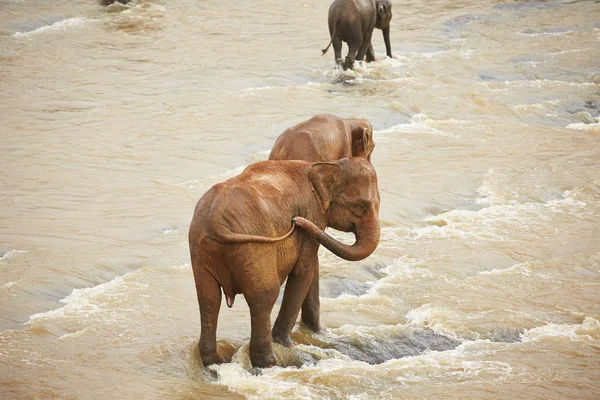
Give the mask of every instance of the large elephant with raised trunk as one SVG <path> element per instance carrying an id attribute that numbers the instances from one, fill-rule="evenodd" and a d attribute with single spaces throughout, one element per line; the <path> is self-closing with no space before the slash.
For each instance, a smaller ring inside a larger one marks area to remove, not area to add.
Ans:
<path id="1" fill-rule="evenodd" d="M 335 0 L 329 8 L 328 21 L 331 40 L 328 46 L 323 51 L 324 55 L 327 51 L 329 46 L 333 44 L 335 56 L 335 60 L 338 65 L 342 64 L 342 42 L 346 42 L 349 48 L 347 57 L 343 63 L 343 69 L 352 69 L 355 60 L 362 61 L 366 55 L 367 62 L 375 61 L 374 51 L 371 42 L 372 35 L 374 28 L 382 29 L 387 56 L 392 57 L 390 38 L 390 23 L 392 16 L 392 5 L 391 0 Z"/>
<path id="2" fill-rule="evenodd" d="M 302 308 L 301 320 L 314 331 L 319 329 L 319 305 L 304 300 L 318 298 L 318 285 L 313 285 L 313 279 L 318 273 L 318 248 L 320 243 L 339 257 L 349 260 L 360 260 L 369 256 L 377 247 L 380 235 L 379 212 L 380 200 L 375 170 L 367 160 L 362 158 L 350 158 L 334 162 L 280 161 L 265 161 L 252 164 L 236 177 L 214 186 L 205 193 L 197 204 L 189 231 L 189 241 L 192 264 L 201 316 L 200 353 L 204 366 L 225 361 L 216 349 L 216 328 L 223 290 L 227 305 L 231 307 L 237 294 L 243 294 L 250 309 L 251 321 L 250 356 L 254 367 L 268 367 L 276 364 L 277 360 L 272 349 L 272 340 L 285 346 L 292 345 L 289 335 Z M 346 245 L 334 239 L 323 231 L 327 227 L 354 233 L 357 241 L 352 245 Z M 270 315 L 282 285 L 287 280 L 280 310 L 271 331 Z M 317 296 L 306 296 L 309 291 L 317 290 Z"/>
<path id="3" fill-rule="evenodd" d="M 343 158 L 362 157 L 369 160 L 375 145 L 373 138 L 373 130 L 370 123 L 366 119 L 344 118 L 326 114 L 320 114 L 287 129 L 277 139 L 269 156 L 269 160 L 294 160 L 317 161 L 335 161 Z"/>

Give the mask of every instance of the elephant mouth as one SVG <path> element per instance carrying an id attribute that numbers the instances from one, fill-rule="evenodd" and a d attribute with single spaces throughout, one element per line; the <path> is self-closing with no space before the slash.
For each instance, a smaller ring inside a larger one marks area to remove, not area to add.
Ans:
<path id="1" fill-rule="evenodd" d="M 347 225 L 337 226 L 339 227 L 331 226 L 331 228 L 332 228 L 339 231 L 348 233 L 352 233 L 355 237 L 359 231 L 359 227 L 357 223 L 353 222 Z"/>
<path id="2" fill-rule="evenodd" d="M 350 232 L 353 233 L 356 237 L 358 230 L 358 225 L 356 223 L 352 223 L 350 229 L 346 232 Z"/>

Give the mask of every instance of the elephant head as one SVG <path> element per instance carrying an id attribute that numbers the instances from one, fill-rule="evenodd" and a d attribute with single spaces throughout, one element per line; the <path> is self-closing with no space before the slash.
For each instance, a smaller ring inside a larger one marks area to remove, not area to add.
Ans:
<path id="1" fill-rule="evenodd" d="M 371 125 L 367 120 L 361 119 L 351 119 L 350 122 L 351 126 L 352 146 L 352 157 L 361 157 L 365 158 L 370 162 L 371 154 L 375 146 L 373 139 L 373 130 Z"/>
<path id="2" fill-rule="evenodd" d="M 392 4 L 390 0 L 377 0 L 376 3 L 377 17 L 375 26 L 382 31 L 386 48 L 386 53 L 388 57 L 392 57 L 390 40 L 389 33 L 390 26 L 390 22 L 392 18 Z"/>
<path id="3" fill-rule="evenodd" d="M 375 171 L 370 162 L 362 158 L 351 158 L 332 163 L 314 163 L 309 173 L 309 179 L 313 192 L 321 211 L 325 216 L 327 225 L 337 230 L 354 233 L 356 241 L 352 246 L 346 245 L 334 239 L 310 221 L 301 217 L 295 217 L 295 223 L 309 233 L 314 239 L 339 257 L 351 261 L 361 260 L 369 256 L 376 248 L 379 242 L 380 233 L 379 214 L 380 199 Z"/>
<path id="4" fill-rule="evenodd" d="M 377 29 L 382 29 L 388 27 L 392 18 L 392 4 L 390 0 L 378 0 L 376 3 L 377 16 L 376 25 Z"/>

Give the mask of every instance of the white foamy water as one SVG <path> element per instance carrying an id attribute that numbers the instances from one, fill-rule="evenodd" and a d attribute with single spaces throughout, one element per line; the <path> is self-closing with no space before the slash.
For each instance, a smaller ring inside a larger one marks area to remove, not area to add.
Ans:
<path id="1" fill-rule="evenodd" d="M 587 131 L 591 133 L 600 133 L 600 123 L 597 118 L 595 123 L 572 123 L 567 125 L 566 128 L 569 129 L 577 130 L 582 131 Z"/>
<path id="2" fill-rule="evenodd" d="M 11 250 L 6 252 L 0 256 L 0 261 L 11 258 L 16 256 L 20 253 L 26 253 L 26 251 L 22 250 Z"/>
<path id="3" fill-rule="evenodd" d="M 87 23 L 100 21 L 98 20 L 89 20 L 81 18 L 70 18 L 60 21 L 59 21 L 47 26 L 43 26 L 31 31 L 27 32 L 15 32 L 11 37 L 18 38 L 27 38 L 31 39 L 31 37 L 37 35 L 61 30 L 65 30 L 83 27 Z"/>
<path id="4" fill-rule="evenodd" d="M 108 282 L 91 288 L 74 289 L 72 293 L 58 302 L 65 304 L 65 305 L 54 310 L 35 314 L 30 316 L 27 324 L 32 324 L 41 319 L 56 318 L 71 316 L 83 318 L 91 314 L 101 311 L 95 301 L 100 296 L 104 294 L 108 291 L 115 291 L 124 284 L 124 277 L 120 276 Z"/>
<path id="5" fill-rule="evenodd" d="M 444 132 L 429 125 L 433 122 L 425 114 L 416 114 L 411 117 L 410 123 L 406 124 L 400 124 L 375 132 L 377 134 L 382 136 L 383 141 L 390 140 L 391 134 L 399 133 L 402 134 L 421 134 L 441 136 L 453 139 L 460 139 L 460 136 Z"/>

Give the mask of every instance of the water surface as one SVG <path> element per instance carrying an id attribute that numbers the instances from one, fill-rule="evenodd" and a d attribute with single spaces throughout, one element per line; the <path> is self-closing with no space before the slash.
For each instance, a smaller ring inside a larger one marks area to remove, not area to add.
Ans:
<path id="1" fill-rule="evenodd" d="M 94 1 L 1 0 L 0 7 L 0 187 L 0 393 L 3 398 L 198 398 L 249 399 L 476 398 L 599 398 L 600 372 L 600 248 L 600 63 L 600 4 L 596 1 L 396 1 L 391 34 L 394 59 L 386 59 L 381 33 L 373 33 L 377 61 L 345 73 L 334 69 L 333 54 L 319 55 L 328 42 L 327 2 L 135 0 L 127 7 L 101 7 Z M 264 159 L 281 131 L 320 112 L 371 120 L 377 145 L 372 160 L 380 178 L 382 233 L 379 249 L 365 261 L 349 263 L 321 249 L 322 334 L 315 335 L 298 325 L 291 337 L 298 344 L 291 349 L 275 347 L 282 366 L 255 373 L 248 363 L 249 313 L 242 298 L 220 313 L 218 343 L 234 362 L 203 370 L 196 349 L 200 326 L 186 234 L 196 201 L 209 187 L 241 172 L 246 165 Z"/>

